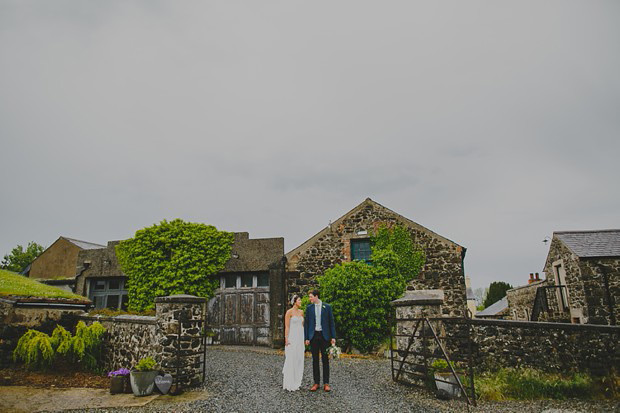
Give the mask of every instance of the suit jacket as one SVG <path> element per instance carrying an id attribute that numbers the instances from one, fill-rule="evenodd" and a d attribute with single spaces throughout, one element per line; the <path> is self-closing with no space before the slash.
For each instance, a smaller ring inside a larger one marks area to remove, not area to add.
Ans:
<path id="1" fill-rule="evenodd" d="M 322 302 L 321 315 L 321 319 L 320 321 L 322 329 L 322 334 L 325 340 L 329 341 L 336 338 L 335 325 L 332 308 L 329 304 Z M 315 334 L 316 320 L 315 309 L 314 304 L 309 304 L 306 309 L 305 314 L 304 330 L 305 340 L 312 340 Z"/>

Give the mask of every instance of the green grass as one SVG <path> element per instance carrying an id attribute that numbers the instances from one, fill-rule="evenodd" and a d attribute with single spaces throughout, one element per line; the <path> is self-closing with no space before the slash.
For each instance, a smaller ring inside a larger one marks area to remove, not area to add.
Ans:
<path id="1" fill-rule="evenodd" d="M 520 369 L 505 368 L 493 373 L 485 373 L 475 378 L 476 393 L 481 400 L 520 400 L 577 398 L 586 399 L 596 397 L 598 392 L 594 381 L 589 375 L 577 373 L 565 375 L 545 373 L 538 370 L 525 368 Z"/>
<path id="2" fill-rule="evenodd" d="M 46 285 L 28 278 L 12 272 L 4 270 L 0 270 L 0 296 L 18 296 L 33 297 L 56 298 L 61 298 L 85 300 L 85 297 L 68 292 L 52 286 Z"/>

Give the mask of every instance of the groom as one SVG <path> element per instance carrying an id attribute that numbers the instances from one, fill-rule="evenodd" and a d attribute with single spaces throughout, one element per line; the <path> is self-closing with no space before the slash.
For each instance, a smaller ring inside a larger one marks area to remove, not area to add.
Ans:
<path id="1" fill-rule="evenodd" d="M 327 353 L 327 349 L 330 344 L 335 346 L 335 324 L 331 306 L 325 303 L 320 300 L 318 290 L 312 290 L 308 295 L 311 303 L 307 307 L 305 313 L 304 333 L 305 337 L 305 344 L 311 346 L 311 350 L 313 362 L 313 372 L 314 384 L 309 391 L 318 391 L 320 384 L 319 351 L 320 352 L 323 366 L 323 373 L 324 391 L 329 392 L 331 389 L 329 383 L 329 361 Z"/>

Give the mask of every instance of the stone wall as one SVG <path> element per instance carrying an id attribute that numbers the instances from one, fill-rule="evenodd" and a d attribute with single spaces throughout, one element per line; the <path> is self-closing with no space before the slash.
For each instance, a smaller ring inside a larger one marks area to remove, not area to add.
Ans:
<path id="1" fill-rule="evenodd" d="M 408 289 L 442 289 L 446 297 L 442 310 L 445 315 L 461 316 L 465 314 L 467 307 L 465 281 L 463 265 L 464 249 L 455 243 L 390 210 L 371 200 L 367 200 L 299 247 L 287 254 L 287 294 L 306 293 L 317 285 L 316 278 L 335 265 L 351 260 L 351 240 L 368 238 L 381 224 L 391 225 L 400 224 L 409 229 L 414 243 L 426 253 L 426 262 L 419 276 L 411 282 Z"/>
<path id="2" fill-rule="evenodd" d="M 607 375 L 620 365 L 620 327 L 612 326 L 503 320 L 468 319 L 457 317 L 443 317 L 439 320 L 432 321 L 433 326 L 451 360 L 468 360 L 471 351 L 474 368 L 478 370 L 493 370 L 503 367 L 530 367 L 549 372 L 588 372 L 594 375 Z M 411 318 L 430 317 L 441 313 L 441 297 L 434 291 L 415 291 L 416 296 L 407 295 L 403 298 L 392 303 L 396 307 L 397 355 L 395 363 L 398 366 L 410 342 L 407 335 L 411 335 L 415 322 Z M 421 372 L 420 367 L 403 365 L 405 381 L 410 374 L 412 382 L 416 382 L 415 374 Z M 416 338 L 409 351 L 419 351 L 422 339 Z M 437 358 L 438 353 L 431 343 L 425 350 Z M 421 358 L 414 354 L 408 356 L 406 360 L 421 363 Z"/>
<path id="3" fill-rule="evenodd" d="M 96 321 L 100 322 L 106 329 L 105 342 L 103 348 L 103 365 L 106 371 L 117 370 L 121 368 L 132 368 L 140 359 L 148 356 L 153 357 L 160 365 L 162 360 L 159 328 L 155 317 L 124 315 L 112 317 L 96 316 L 83 316 L 79 317 L 89 325 Z"/>
<path id="4" fill-rule="evenodd" d="M 558 323 L 472 319 L 473 355 L 477 368 L 486 369 L 495 369 L 501 367 L 530 367 L 552 372 L 586 371 L 596 375 L 607 375 L 613 367 L 620 365 L 620 327 Z M 446 318 L 442 321 L 447 334 L 460 334 L 467 325 L 464 320 Z M 468 348 L 461 348 L 456 352 L 462 357 L 467 355 Z"/>
<path id="5" fill-rule="evenodd" d="M 155 359 L 164 373 L 169 373 L 175 377 L 179 374 L 181 386 L 195 386 L 200 384 L 203 378 L 204 346 L 202 331 L 204 320 L 205 298 L 185 295 L 168 296 L 155 299 L 156 313 L 154 317 L 124 315 L 115 317 L 85 316 L 79 317 L 89 324 L 98 320 L 107 330 L 104 346 L 104 368 L 109 371 L 121 368 L 132 368 L 140 359 L 151 356 Z M 178 364 L 177 355 L 182 356 Z"/>

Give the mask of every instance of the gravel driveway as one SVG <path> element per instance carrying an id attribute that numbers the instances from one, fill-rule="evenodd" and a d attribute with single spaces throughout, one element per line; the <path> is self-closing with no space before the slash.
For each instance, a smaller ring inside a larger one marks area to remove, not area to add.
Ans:
<path id="1" fill-rule="evenodd" d="M 494 412 L 620 412 L 619 403 L 570 401 L 566 402 L 553 402 L 547 401 L 523 402 L 486 403 L 476 408 L 469 408 L 465 402 L 457 400 L 447 402 L 435 399 L 433 395 L 419 388 L 405 386 L 391 381 L 390 361 L 382 359 L 340 359 L 330 365 L 332 392 L 326 393 L 321 390 L 315 393 L 308 391 L 312 384 L 311 358 L 306 358 L 302 390 L 295 392 L 282 391 L 282 368 L 284 356 L 273 350 L 264 348 L 234 347 L 217 346 L 207 349 L 207 376 L 203 389 L 206 399 L 164 407 L 156 404 L 138 408 L 123 409 L 123 411 L 167 411 L 182 412 L 197 411 L 220 412 L 310 412 L 314 411 L 341 412 Z M 119 411 L 113 409 L 104 411 Z"/>

